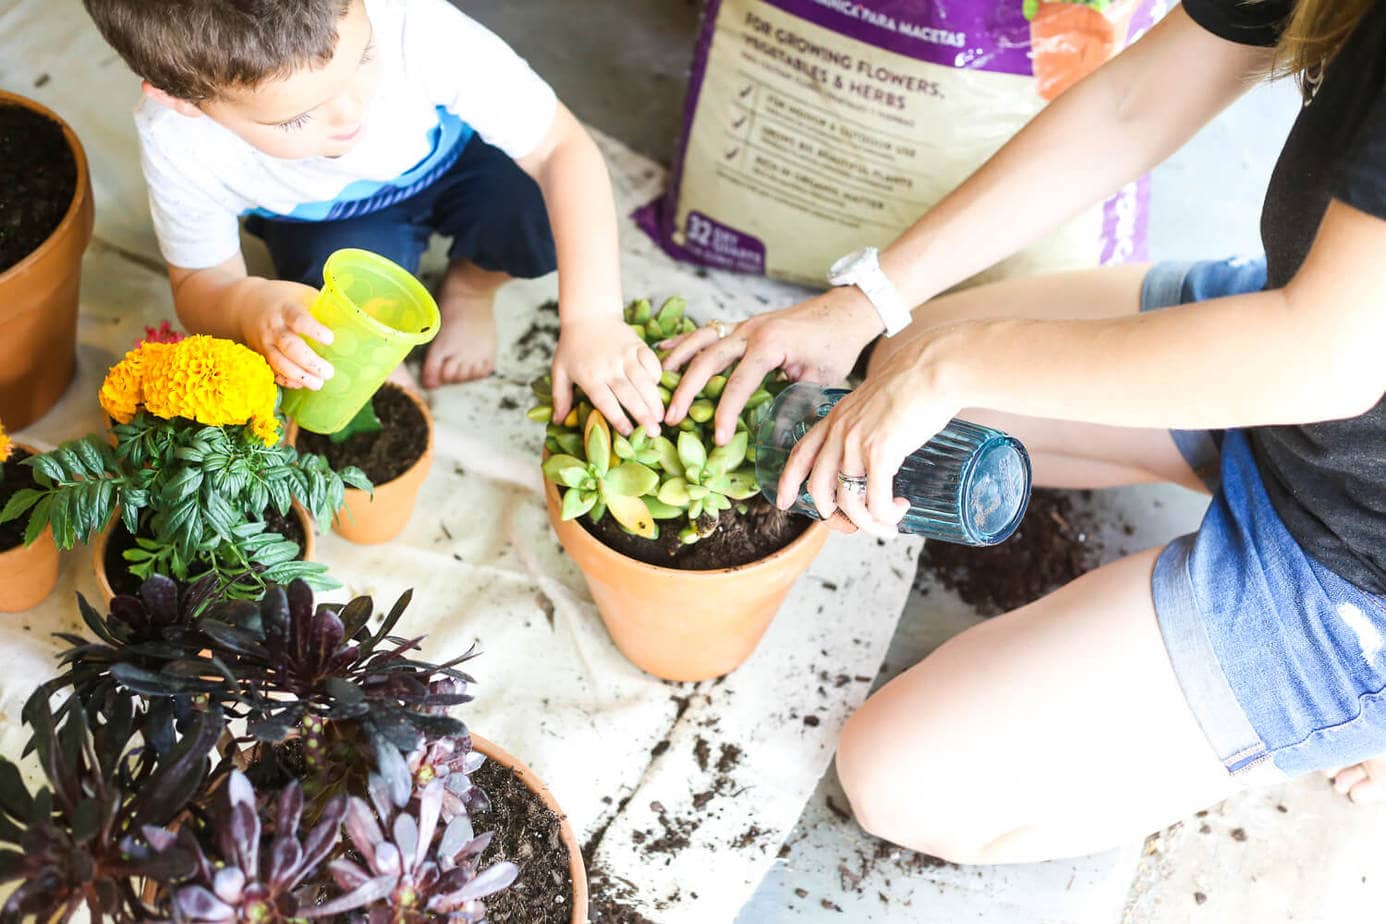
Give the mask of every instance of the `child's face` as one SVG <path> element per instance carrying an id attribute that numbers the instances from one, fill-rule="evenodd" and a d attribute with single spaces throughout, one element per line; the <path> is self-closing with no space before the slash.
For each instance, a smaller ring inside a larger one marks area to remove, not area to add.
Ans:
<path id="1" fill-rule="evenodd" d="M 338 40 L 332 60 L 320 67 L 299 69 L 282 78 L 268 80 L 253 89 L 228 92 L 197 107 L 205 114 L 265 153 L 277 158 L 298 159 L 319 156 L 341 156 L 358 142 L 366 112 L 377 87 L 380 71 L 372 45 L 373 31 L 362 0 L 356 0 L 338 25 Z"/>

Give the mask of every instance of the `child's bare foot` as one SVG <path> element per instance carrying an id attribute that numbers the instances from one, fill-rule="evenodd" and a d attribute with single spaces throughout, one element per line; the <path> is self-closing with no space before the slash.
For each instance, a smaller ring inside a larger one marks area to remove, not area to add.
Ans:
<path id="1" fill-rule="evenodd" d="M 439 288 L 438 302 L 442 319 L 441 329 L 430 347 L 422 372 L 422 384 L 427 388 L 479 379 L 490 375 L 494 369 L 497 342 L 493 310 L 495 293 L 510 277 L 504 273 L 486 271 L 466 261 L 455 261 L 449 267 Z"/>
<path id="2" fill-rule="evenodd" d="M 1378 757 L 1332 771 L 1325 772 L 1336 791 L 1349 797 L 1353 802 L 1365 804 L 1381 803 L 1386 800 L 1386 757 Z"/>

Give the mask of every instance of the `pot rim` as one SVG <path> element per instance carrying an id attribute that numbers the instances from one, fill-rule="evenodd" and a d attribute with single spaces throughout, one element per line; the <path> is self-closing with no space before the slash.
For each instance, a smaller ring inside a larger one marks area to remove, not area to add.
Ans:
<path id="1" fill-rule="evenodd" d="M 714 578 L 730 574 L 742 574 L 769 567 L 783 559 L 794 556 L 806 545 L 818 542 L 820 535 L 825 539 L 829 528 L 824 522 L 815 520 L 795 539 L 778 550 L 754 561 L 742 565 L 712 570 L 690 570 L 653 565 L 625 555 L 605 544 L 577 521 L 563 521 L 557 513 L 561 509 L 556 485 L 541 473 L 550 515 L 556 532 L 560 526 L 575 528 L 599 550 L 598 555 L 612 561 L 618 560 L 637 570 L 665 576 L 676 576 L 687 579 Z"/>
<path id="2" fill-rule="evenodd" d="M 85 201 L 89 196 L 87 189 L 90 180 L 88 163 L 84 148 L 79 138 L 68 122 L 50 108 L 29 97 L 0 89 L 0 104 L 11 103 L 45 116 L 59 124 L 74 156 L 76 171 L 74 192 L 68 208 L 60 222 L 43 242 L 17 263 L 0 273 L 0 287 L 25 273 L 41 260 L 71 228 L 77 222 Z"/>
<path id="3" fill-rule="evenodd" d="M 468 728 L 468 736 L 472 739 L 473 749 L 485 755 L 489 759 L 506 766 L 559 817 L 561 837 L 569 853 L 569 867 L 573 893 L 572 924 L 582 924 L 588 920 L 589 887 L 586 866 L 576 834 L 567 814 L 542 779 L 523 761 L 490 740 L 473 732 Z"/>
<path id="4" fill-rule="evenodd" d="M 105 553 L 110 536 L 115 527 L 120 521 L 120 508 L 118 504 L 109 522 L 89 544 L 92 552 L 94 575 L 100 592 L 107 604 L 117 596 L 110 582 L 108 572 L 105 566 Z M 304 527 L 305 537 L 301 548 L 302 560 L 312 562 L 316 547 L 316 523 L 310 512 L 295 498 L 291 506 L 291 511 L 297 516 Z"/>

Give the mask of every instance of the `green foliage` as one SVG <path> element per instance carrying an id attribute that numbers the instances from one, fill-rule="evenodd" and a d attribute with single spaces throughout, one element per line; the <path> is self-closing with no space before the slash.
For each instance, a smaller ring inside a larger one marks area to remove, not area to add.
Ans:
<path id="1" fill-rule="evenodd" d="M 267 529 L 263 518 L 269 509 L 288 517 L 296 500 L 320 522 L 327 522 L 342 503 L 346 484 L 369 490 L 369 480 L 355 467 L 335 473 L 323 457 L 299 453 L 289 445 L 266 446 L 244 426 L 208 426 L 180 419 L 169 421 L 141 412 L 129 423 L 114 427 L 115 449 L 96 434 L 65 443 L 51 452 L 28 458 L 38 488 L 17 492 L 0 513 L 0 523 L 29 514 L 25 542 L 32 542 L 50 525 L 59 549 L 90 541 L 118 512 L 127 530 L 136 537 L 137 547 L 125 553 L 130 572 L 143 579 L 159 572 L 185 582 L 204 571 L 218 575 L 223 593 L 240 597 L 259 597 L 269 583 L 286 583 L 300 577 L 319 589 L 334 586 L 323 565 L 297 561 L 298 545 Z"/>
<path id="2" fill-rule="evenodd" d="M 727 446 L 715 448 L 711 432 L 717 404 L 729 379 L 724 374 L 712 377 L 689 408 L 688 417 L 677 426 L 663 426 L 661 435 L 652 438 L 639 430 L 629 439 L 611 433 L 601 414 L 578 392 L 575 409 L 565 421 L 553 421 L 551 381 L 545 376 L 531 385 L 538 403 L 528 411 L 529 419 L 546 424 L 546 447 L 550 455 L 543 468 L 547 478 L 563 489 L 562 518 L 569 520 L 585 515 L 598 523 L 608 510 L 626 531 L 650 539 L 659 537 L 659 521 L 681 520 L 680 539 L 691 544 L 715 531 L 721 513 L 729 509 L 742 516 L 748 511 L 743 501 L 759 493 L 751 437 L 774 396 L 788 384 L 781 375 L 771 373 L 752 396 L 738 421 L 736 435 Z M 685 300 L 672 297 L 656 311 L 648 300 L 637 300 L 626 308 L 625 321 L 658 353 L 661 341 L 696 330 L 696 325 L 685 316 Z M 682 379 L 680 372 L 665 370 L 658 386 L 666 406 Z"/>
<path id="3" fill-rule="evenodd" d="M 356 436 L 376 434 L 381 431 L 382 425 L 375 410 L 372 396 L 361 408 L 348 424 L 338 431 L 329 435 L 329 440 L 334 444 L 339 445 Z"/>

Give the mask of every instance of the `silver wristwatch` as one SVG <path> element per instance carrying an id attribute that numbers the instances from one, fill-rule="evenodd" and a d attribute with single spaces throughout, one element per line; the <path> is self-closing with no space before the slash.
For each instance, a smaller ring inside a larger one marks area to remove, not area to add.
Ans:
<path id="1" fill-rule="evenodd" d="M 832 286 L 856 286 L 864 293 L 877 312 L 883 324 L 886 337 L 891 337 L 908 326 L 911 320 L 911 313 L 903 298 L 880 267 L 878 249 L 874 247 L 865 247 L 841 258 L 829 269 L 828 280 Z"/>

